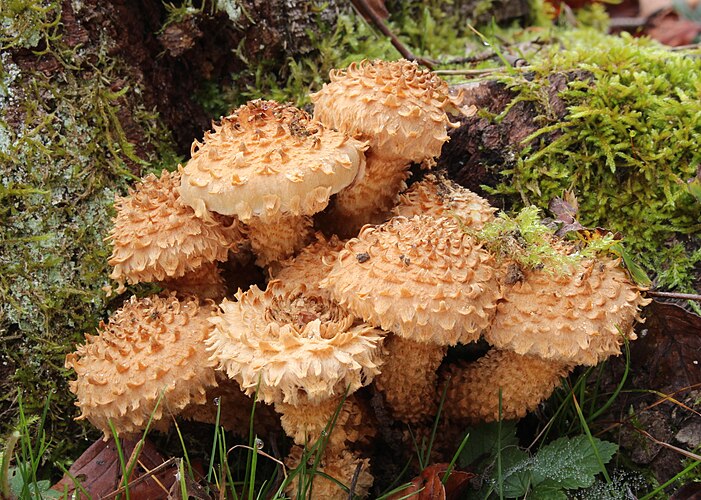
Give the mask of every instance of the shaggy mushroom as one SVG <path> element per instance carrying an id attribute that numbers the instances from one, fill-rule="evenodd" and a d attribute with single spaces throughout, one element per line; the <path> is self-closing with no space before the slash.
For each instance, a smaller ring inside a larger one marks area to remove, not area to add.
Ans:
<path id="1" fill-rule="evenodd" d="M 458 423 L 478 423 L 521 418 L 550 396 L 562 378 L 570 372 L 573 366 L 535 356 L 523 356 L 510 351 L 492 349 L 486 355 L 471 363 L 462 361 L 448 367 L 441 377 L 444 384 L 448 384 L 443 408 L 447 420 Z M 501 415 L 499 407 L 501 397 Z"/>
<path id="2" fill-rule="evenodd" d="M 206 220 L 196 217 L 192 208 L 182 203 L 179 192 L 180 176 L 178 172 L 171 173 L 164 170 L 159 178 L 152 174 L 142 179 L 135 189 L 130 189 L 128 197 L 116 197 L 115 205 L 117 212 L 109 237 L 114 247 L 108 262 L 114 268 L 110 276 L 119 283 L 119 293 L 123 291 L 125 282 L 132 283 L 162 281 L 183 276 L 207 263 L 226 260 L 230 249 L 243 240 L 237 222 L 224 217 L 218 216 Z"/>
<path id="3" fill-rule="evenodd" d="M 549 273 L 545 270 L 523 270 L 524 277 L 506 288 L 503 300 L 498 304 L 496 317 L 491 327 L 485 334 L 486 341 L 500 349 L 537 356 L 559 362 L 577 365 L 594 365 L 612 355 L 620 354 L 620 346 L 627 339 L 632 340 L 636 338 L 633 328 L 635 321 L 642 321 L 639 316 L 639 308 L 650 302 L 640 295 L 640 288 L 633 283 L 617 260 L 605 259 L 585 259 L 575 265 L 570 266 L 565 274 Z"/>
<path id="4" fill-rule="evenodd" d="M 309 216 L 326 208 L 331 195 L 350 185 L 363 170 L 365 144 L 312 120 L 310 116 L 302 110 L 272 101 L 256 100 L 240 107 L 233 115 L 223 118 L 220 125 L 214 125 L 214 131 L 205 133 L 204 143 L 193 142 L 192 157 L 183 171 L 180 191 L 184 202 L 191 206 L 199 216 L 205 217 L 210 212 L 236 216 L 247 225 L 252 248 L 258 256 L 258 264 L 265 265 L 290 256 L 304 245 L 311 234 L 312 223 Z"/>
<path id="5" fill-rule="evenodd" d="M 399 203 L 393 209 L 391 213 L 395 216 L 411 217 L 417 215 L 430 215 L 436 217 L 457 217 L 460 223 L 475 230 L 479 230 L 488 222 L 494 219 L 494 213 L 498 210 L 491 206 L 488 201 L 478 195 L 450 180 L 443 175 L 437 174 L 426 174 L 421 181 L 416 182 L 405 192 L 399 196 Z"/>
<path id="6" fill-rule="evenodd" d="M 456 109 L 459 103 L 457 98 L 450 97 L 447 83 L 434 74 L 421 68 L 415 63 L 404 60 L 391 62 L 377 60 L 354 63 L 344 70 L 331 70 L 330 81 L 318 92 L 310 96 L 314 104 L 314 116 L 323 123 L 369 143 L 365 176 L 352 186 L 337 195 L 334 207 L 336 217 L 342 218 L 342 224 L 358 227 L 371 220 L 372 216 L 389 210 L 394 204 L 397 194 L 405 188 L 409 165 L 414 162 L 430 165 L 435 157 L 439 156 L 443 143 L 448 140 L 447 128 L 458 126 L 449 121 L 446 110 Z"/>
<path id="7" fill-rule="evenodd" d="M 462 230 L 454 219 L 417 216 L 412 218 L 396 217 L 381 226 L 365 226 L 358 237 L 350 240 L 339 254 L 334 266 L 320 287 L 330 289 L 333 298 L 369 323 L 394 333 L 388 357 L 392 359 L 391 365 L 385 366 L 376 382 L 389 398 L 397 399 L 392 409 L 397 417 L 410 422 L 429 417 L 433 402 L 424 400 L 427 394 L 435 394 L 435 374 L 447 346 L 475 341 L 491 322 L 500 294 L 493 258 Z M 418 355 L 419 350 L 430 351 Z"/>
<path id="8" fill-rule="evenodd" d="M 305 444 L 308 439 L 316 439 L 323 428 L 318 424 L 328 422 L 344 396 L 370 383 L 379 370 L 381 359 L 383 332 L 361 322 L 343 309 L 322 296 L 299 288 L 289 291 L 281 281 L 272 280 L 264 292 L 254 286 L 245 292 L 236 293 L 237 302 L 226 300 L 222 301 L 220 313 L 210 320 L 214 325 L 214 330 L 206 342 L 212 355 L 229 377 L 237 380 L 248 395 L 256 393 L 260 401 L 273 404 L 282 415 L 283 428 L 299 444 Z"/>
<path id="9" fill-rule="evenodd" d="M 139 299 L 134 296 L 105 323 L 101 323 L 98 336 L 86 335 L 86 342 L 66 357 L 65 367 L 75 370 L 78 379 L 70 383 L 70 389 L 77 397 L 76 405 L 83 411 L 78 419 L 87 419 L 104 434 L 106 440 L 111 437 L 110 420 L 119 436 L 129 436 L 142 430 L 152 416 L 155 429 L 167 429 L 169 422 L 167 415 L 177 413 L 191 403 L 202 404 L 205 400 L 206 390 L 216 385 L 215 366 L 204 347 L 204 342 L 213 328 L 208 319 L 217 309 L 212 301 L 202 303 L 192 297 L 179 300 L 174 293 L 167 296 L 153 296 Z"/>

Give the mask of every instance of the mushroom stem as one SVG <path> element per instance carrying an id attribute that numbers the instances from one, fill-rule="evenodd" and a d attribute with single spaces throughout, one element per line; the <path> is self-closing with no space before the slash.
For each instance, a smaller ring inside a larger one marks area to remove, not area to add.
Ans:
<path id="1" fill-rule="evenodd" d="M 403 159 L 395 160 L 386 160 L 375 155 L 370 150 L 366 154 L 366 165 L 364 175 L 350 186 L 336 195 L 331 217 L 333 217 L 338 234 L 344 237 L 355 236 L 360 228 L 366 224 L 381 223 L 398 200 L 399 193 L 406 189 L 406 181 L 410 175 L 408 170 L 410 163 Z"/>
<path id="2" fill-rule="evenodd" d="M 295 406 L 283 403 L 276 403 L 275 408 L 281 415 L 281 422 L 284 430 L 298 445 L 313 444 L 326 432 L 329 434 L 325 449 L 327 453 L 339 453 L 347 449 L 348 445 L 361 441 L 365 441 L 375 434 L 375 428 L 371 422 L 371 417 L 366 409 L 352 395 L 343 400 L 342 397 L 331 398 L 316 404 L 302 403 Z"/>
<path id="3" fill-rule="evenodd" d="M 250 239 L 251 248 L 257 257 L 256 264 L 262 267 L 290 257 L 309 243 L 313 237 L 313 223 L 310 217 L 290 214 L 279 214 L 276 216 L 250 220 L 247 225 L 247 233 Z"/>
<path id="4" fill-rule="evenodd" d="M 446 346 L 413 341 L 394 335 L 389 335 L 385 340 L 385 346 L 388 353 L 380 374 L 376 377 L 375 382 L 377 389 L 383 393 L 386 403 L 395 418 L 406 423 L 417 424 L 432 419 L 437 411 L 437 371 L 447 350 Z"/>
<path id="5" fill-rule="evenodd" d="M 488 422 L 521 418 L 534 409 L 552 393 L 559 383 L 560 379 L 568 374 L 573 366 L 562 363 L 533 356 L 521 355 L 514 352 L 492 349 L 486 355 L 471 363 L 463 362 L 450 366 L 442 376 L 442 384 L 448 384 L 445 401 L 443 406 L 446 419 L 453 422 L 468 423 Z"/>

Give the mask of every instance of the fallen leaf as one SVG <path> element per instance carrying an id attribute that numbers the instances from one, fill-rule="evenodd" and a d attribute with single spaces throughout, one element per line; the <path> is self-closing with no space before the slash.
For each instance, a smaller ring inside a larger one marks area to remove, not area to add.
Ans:
<path id="1" fill-rule="evenodd" d="M 640 368 L 647 380 L 637 386 L 673 391 L 701 383 L 701 317 L 671 303 L 654 301 L 643 310 L 646 321 L 639 330 L 639 340 L 631 343 L 631 365 Z"/>
<path id="2" fill-rule="evenodd" d="M 473 478 L 475 474 L 463 471 L 452 469 L 444 485 L 442 480 L 448 470 L 449 464 L 443 463 L 427 466 L 418 477 L 411 481 L 411 486 L 396 493 L 387 499 L 390 500 L 398 500 L 404 498 L 410 498 L 418 500 L 458 500 L 464 498 L 470 484 L 469 480 Z"/>
<path id="3" fill-rule="evenodd" d="M 114 492 L 118 487 L 122 475 L 118 453 L 113 439 L 106 441 L 99 439 L 88 448 L 74 463 L 66 474 L 52 489 L 62 492 L 71 493 L 77 489 L 71 476 L 79 481 L 82 488 L 93 498 L 101 498 Z M 130 488 L 131 497 L 145 500 L 166 498 L 170 487 L 175 481 L 175 471 L 174 467 L 169 467 Z M 146 440 L 138 458 L 138 462 L 131 477 L 132 481 L 148 474 L 147 470 L 153 470 L 166 461 L 156 450 L 152 443 Z M 138 441 L 122 440 L 121 444 L 124 457 L 127 461 L 131 456 Z M 82 493 L 76 498 L 83 499 L 89 498 Z"/>

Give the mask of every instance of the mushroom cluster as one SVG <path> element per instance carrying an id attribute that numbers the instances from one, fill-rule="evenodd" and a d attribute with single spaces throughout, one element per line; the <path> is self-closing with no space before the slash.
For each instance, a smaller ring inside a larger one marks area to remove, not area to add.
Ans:
<path id="1" fill-rule="evenodd" d="M 408 167 L 415 162 L 432 169 L 452 123 L 447 112 L 459 110 L 460 101 L 439 77 L 404 60 L 395 62 L 365 61 L 331 73 L 331 81 L 313 96 L 314 117 L 290 105 L 257 99 L 240 107 L 193 143 L 191 160 L 177 171 L 148 176 L 116 203 L 117 213 L 109 238 L 115 247 L 109 262 L 121 293 L 127 284 L 156 281 L 165 291 L 145 298 L 132 298 L 65 360 L 78 378 L 70 384 L 82 416 L 106 434 L 131 435 L 143 430 L 150 418 L 157 429 L 165 429 L 175 415 L 212 423 L 214 398 L 221 404 L 221 423 L 234 432 L 247 433 L 246 418 L 255 399 L 269 410 L 261 419 L 267 428 L 276 425 L 274 414 L 295 444 L 286 463 L 294 465 L 304 458 L 303 448 L 323 436 L 328 440 L 320 469 L 346 485 L 359 465 L 361 470 L 355 493 L 366 494 L 373 482 L 365 446 L 376 432 L 374 411 L 380 401 L 384 417 L 419 428 L 434 420 L 442 387 L 446 387 L 445 415 L 453 424 L 521 417 L 545 399 L 574 365 L 592 365 L 619 352 L 623 341 L 634 338 L 632 327 L 645 300 L 617 261 L 605 257 L 581 259 L 559 274 L 543 269 L 519 269 L 516 279 L 506 270 L 518 265 L 486 248 L 476 234 L 494 220 L 495 209 L 484 199 L 437 173 L 427 173 L 407 189 Z M 218 265 L 249 260 L 267 271 L 267 284 L 249 283 L 235 292 Z M 494 347 L 478 360 L 446 363 L 447 348 L 483 339 Z M 323 481 L 316 498 L 347 498 L 337 482 Z M 562 253 L 574 254 L 573 245 L 552 243 Z M 337 422 L 330 436 L 324 433 L 334 416 Z"/>

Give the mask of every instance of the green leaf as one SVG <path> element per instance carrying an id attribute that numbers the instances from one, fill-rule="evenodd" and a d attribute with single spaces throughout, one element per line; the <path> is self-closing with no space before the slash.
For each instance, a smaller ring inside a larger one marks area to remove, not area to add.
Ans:
<path id="1" fill-rule="evenodd" d="M 533 466 L 533 459 L 526 452 L 515 446 L 502 449 L 502 491 L 505 498 L 520 498 L 527 494 L 532 484 L 531 470 Z M 494 489 L 499 492 L 499 488 L 497 484 Z M 492 474 L 496 474 L 495 470 Z"/>
<path id="2" fill-rule="evenodd" d="M 567 495 L 563 492 L 561 488 L 555 486 L 542 484 L 535 487 L 529 496 L 530 500 L 567 500 Z"/>
<path id="3" fill-rule="evenodd" d="M 499 436 L 499 423 L 493 422 L 471 427 L 465 430 L 471 435 L 461 452 L 458 462 L 462 468 L 469 465 L 473 465 L 479 461 L 491 459 L 496 456 Z M 516 426 L 515 422 L 505 421 L 501 423 L 501 445 L 502 449 L 512 446 L 516 446 L 518 443 L 516 436 Z"/>
<path id="4" fill-rule="evenodd" d="M 599 463 L 593 446 L 588 436 L 581 435 L 573 438 L 563 437 L 540 449 L 534 458 L 532 472 L 534 485 L 539 485 L 547 480 L 546 486 L 558 486 L 565 489 L 573 489 L 587 487 L 592 485 L 595 477 L 600 471 Z M 616 444 L 592 438 L 593 442 L 603 463 L 608 463 L 618 449 Z"/>

